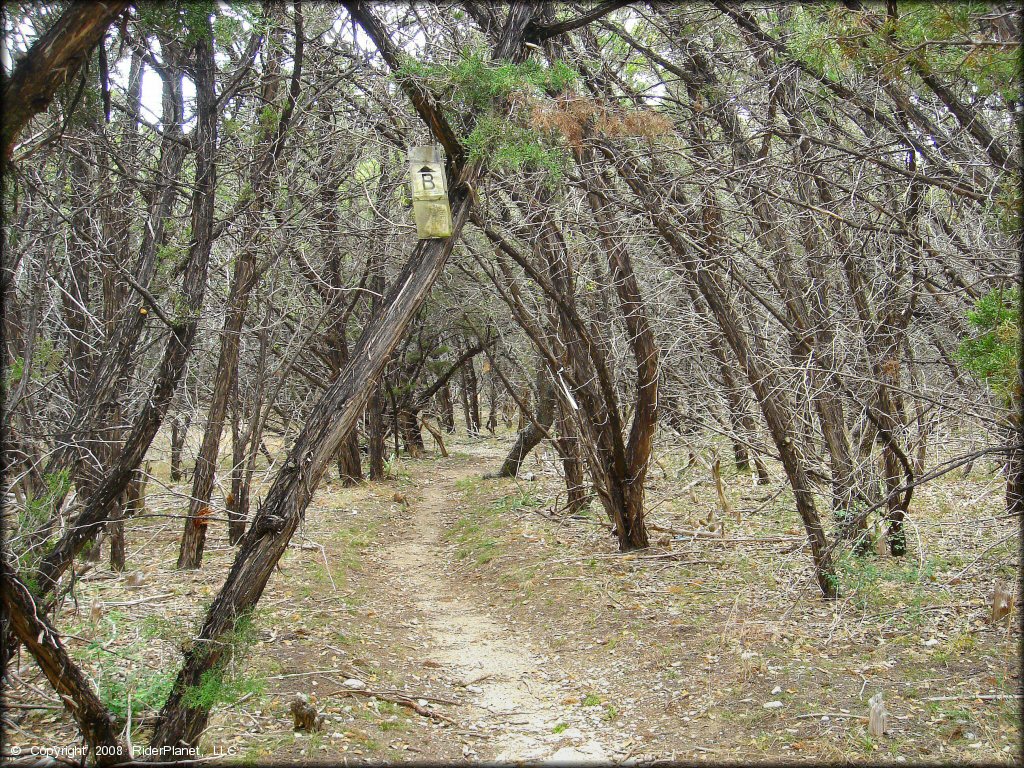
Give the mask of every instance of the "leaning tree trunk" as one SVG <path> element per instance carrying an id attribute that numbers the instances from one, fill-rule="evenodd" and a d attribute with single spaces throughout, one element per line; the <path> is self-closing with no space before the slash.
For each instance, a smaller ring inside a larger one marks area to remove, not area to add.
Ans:
<path id="1" fill-rule="evenodd" d="M 902 471 L 901 463 L 895 444 L 897 431 L 902 424 L 902 419 L 897 415 L 902 413 L 901 403 L 893 388 L 900 385 L 897 359 L 893 357 L 886 360 L 882 367 L 878 393 L 878 407 L 881 425 L 888 437 L 882 449 L 883 462 L 883 477 L 887 493 L 886 508 L 887 535 L 890 551 L 893 556 L 904 556 L 907 551 L 906 534 L 904 528 L 904 519 L 906 514 L 904 497 L 899 488 Z"/>
<path id="2" fill-rule="evenodd" d="M 524 460 L 546 435 L 553 423 L 556 401 L 552 382 L 543 365 L 540 365 L 536 376 L 537 398 L 537 411 L 535 419 L 530 421 L 519 433 L 515 442 L 497 474 L 496 477 L 516 477 Z"/>
<path id="3" fill-rule="evenodd" d="M 123 316 L 105 349 L 90 357 L 92 364 L 85 386 L 76 391 L 73 414 L 58 437 L 56 450 L 51 453 L 42 472 L 44 476 L 62 471 L 78 456 L 78 435 L 87 435 L 99 424 L 110 423 L 109 410 L 113 394 L 123 391 L 123 382 L 129 379 L 136 360 L 140 357 L 137 345 L 145 327 L 145 316 L 134 301 L 129 301 L 123 309 Z M 185 65 L 175 57 L 172 75 L 164 80 L 164 106 L 161 117 L 163 126 L 156 177 L 160 182 L 151 193 L 133 278 L 138 285 L 147 287 L 156 274 L 159 249 L 166 244 L 167 225 L 181 186 L 179 177 L 188 150 L 183 138 L 180 120 L 184 110 L 181 83 L 181 72 Z M 72 344 L 72 366 L 76 367 L 77 355 Z M 64 501 L 56 498 L 54 506 L 59 507 Z"/>
<path id="4" fill-rule="evenodd" d="M 215 479 L 220 446 L 229 399 L 237 372 L 240 336 L 248 305 L 249 292 L 254 279 L 255 255 L 252 249 L 243 249 L 235 261 L 235 271 L 222 333 L 219 356 L 203 439 L 193 470 L 193 484 L 188 513 L 181 539 L 177 568 L 197 570 L 201 565 L 209 514 L 209 506 Z"/>
<path id="5" fill-rule="evenodd" d="M 509 254 L 548 295 L 548 332 L 539 331 L 515 290 L 502 291 L 502 296 L 545 359 L 550 375 L 558 378 L 561 385 L 556 385 L 559 401 L 572 408 L 580 427 L 581 440 L 595 489 L 612 523 L 622 551 L 649 546 L 643 517 L 642 494 L 625 492 L 624 485 L 644 482 L 656 420 L 653 407 L 656 402 L 656 381 L 652 387 L 648 374 L 657 368 L 657 350 L 638 356 L 637 379 L 637 405 L 628 445 L 624 439 L 618 396 L 602 351 L 608 346 L 596 340 L 591 332 L 601 332 L 581 319 L 576 300 L 572 264 L 564 237 L 552 214 L 551 191 L 539 186 L 527 196 L 513 196 L 526 205 L 525 217 L 538 223 L 531 236 L 540 267 L 481 219 L 476 224 L 496 246 L 500 264 L 501 254 Z M 643 307 L 632 304 L 634 282 L 625 253 L 619 254 L 619 243 L 613 243 L 608 253 L 611 276 L 630 297 L 629 303 L 619 294 L 634 353 L 640 345 L 646 349 L 648 333 L 638 333 Z M 543 339 L 546 335 L 552 338 L 551 345 Z M 599 232 L 607 226 L 601 222 Z"/>
<path id="6" fill-rule="evenodd" d="M 420 241 L 372 320 L 367 324 L 344 370 L 325 391 L 306 422 L 253 523 L 241 542 L 240 550 L 215 601 L 208 612 L 197 641 L 185 657 L 184 663 L 157 721 L 151 746 L 194 745 L 206 728 L 210 704 L 194 702 L 189 693 L 215 670 L 229 648 L 223 639 L 255 607 L 276 565 L 303 516 L 315 489 L 339 447 L 357 423 L 374 384 L 432 288 L 464 226 L 471 207 L 470 188 L 481 176 L 481 164 L 463 165 L 465 155 L 446 120 L 435 109 L 429 95 L 413 78 L 404 78 L 401 84 L 419 113 L 449 151 L 453 183 L 451 193 L 453 232 L 450 238 Z M 377 18 L 361 3 L 350 0 L 344 6 L 372 40 L 390 67 L 397 70 L 402 64 L 400 53 Z M 531 4 L 511 5 L 501 41 L 496 48 L 495 59 L 523 59 L 522 34 L 535 11 Z"/>
<path id="7" fill-rule="evenodd" d="M 690 253 L 676 231 L 674 220 L 679 214 L 665 204 L 655 190 L 651 180 L 636 163 L 620 157 L 612 157 L 620 174 L 650 215 L 659 233 L 678 260 L 678 264 L 695 283 L 719 325 L 741 368 L 746 374 L 758 401 L 793 491 L 797 510 L 806 531 L 818 587 L 826 598 L 837 598 L 838 586 L 829 544 L 815 505 L 814 492 L 804 460 L 791 427 L 793 411 L 781 379 L 770 365 L 752 353 L 745 328 L 728 298 L 729 294 L 713 262 Z M 704 246 L 709 254 L 717 253 L 720 242 L 720 218 L 712 199 L 704 196 Z"/>
<path id="8" fill-rule="evenodd" d="M 0 598 L 3 604 L 5 617 L 15 637 L 26 646 L 65 707 L 76 721 L 96 764 L 104 766 L 126 761 L 130 756 L 118 737 L 118 729 L 112 717 L 94 691 L 92 683 L 80 669 L 63 644 L 60 636 L 40 610 L 38 599 L 18 577 L 5 556 L 0 559 Z M 10 657 L 11 648 L 4 648 L 2 652 L 5 659 Z M 5 643 L 12 639 L 5 635 Z"/>
<path id="9" fill-rule="evenodd" d="M 4 111 L 0 131 L 0 172 L 6 167 L 18 135 L 33 116 L 47 108 L 56 92 L 63 84 L 73 81 L 78 70 L 87 60 L 92 49 L 101 41 L 110 25 L 131 3 L 122 0 L 112 2 L 73 4 L 67 7 L 53 25 L 37 39 L 17 64 L 4 84 L 3 93 Z"/>
<path id="10" fill-rule="evenodd" d="M 215 67 L 211 39 L 207 36 L 196 43 L 195 81 L 197 94 L 196 157 L 196 180 L 192 203 L 191 225 L 193 237 L 183 275 L 179 297 L 180 316 L 175 321 L 150 393 L 134 423 L 122 448 L 103 480 L 91 495 L 89 501 L 71 522 L 66 533 L 39 565 L 37 582 L 44 593 L 49 592 L 80 550 L 106 524 L 111 506 L 120 498 L 160 428 L 191 353 L 198 327 L 207 280 L 207 270 L 214 233 L 214 196 L 216 185 L 215 151 L 217 140 L 217 115 L 215 89 Z"/>
<path id="11" fill-rule="evenodd" d="M 742 435 L 747 423 L 749 416 L 744 406 L 743 391 L 740 387 L 725 353 L 724 342 L 719 333 L 711 333 L 710 348 L 718 364 L 721 375 L 728 408 L 729 419 L 732 430 L 737 433 L 733 438 L 733 450 L 736 469 L 743 471 L 750 470 L 750 459 L 748 449 Z"/>
<path id="12" fill-rule="evenodd" d="M 239 552 L 219 594 L 207 615 L 197 643 L 187 656 L 160 716 L 152 742 L 154 746 L 194 745 L 207 724 L 209 706 L 193 704 L 187 692 L 218 664 L 227 648 L 220 640 L 256 605 L 273 570 L 300 521 L 318 483 L 345 438 L 355 426 L 378 376 L 438 277 L 472 206 L 465 189 L 454 190 L 454 236 L 441 240 L 425 240 L 420 243 L 388 293 L 380 312 L 369 322 L 346 366 L 315 406 L 266 497 L 262 507 L 241 542 Z"/>
<path id="13" fill-rule="evenodd" d="M 589 148 L 577 158 L 584 176 L 588 202 L 597 225 L 598 239 L 607 258 L 608 270 L 628 333 L 628 341 L 634 361 L 636 391 L 633 417 L 625 450 L 625 465 L 623 474 L 616 473 L 616 479 L 620 480 L 624 518 L 629 524 L 629 532 L 620 532 L 620 549 L 646 547 L 648 542 L 645 520 L 645 482 L 652 455 L 654 437 L 657 425 L 659 378 L 659 349 L 647 316 L 645 304 L 629 253 L 620 234 L 616 216 L 611 207 L 611 188 L 603 172 L 586 173 L 583 163 L 595 163 L 597 155 Z"/>

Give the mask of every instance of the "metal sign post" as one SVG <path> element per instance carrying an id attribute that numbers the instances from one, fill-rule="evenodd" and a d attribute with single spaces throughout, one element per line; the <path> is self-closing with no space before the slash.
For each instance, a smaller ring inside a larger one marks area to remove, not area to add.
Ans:
<path id="1" fill-rule="evenodd" d="M 410 147 L 409 156 L 414 220 L 416 224 L 418 239 L 446 238 L 452 235 L 453 225 L 447 193 L 447 188 L 443 162 L 437 146 Z"/>

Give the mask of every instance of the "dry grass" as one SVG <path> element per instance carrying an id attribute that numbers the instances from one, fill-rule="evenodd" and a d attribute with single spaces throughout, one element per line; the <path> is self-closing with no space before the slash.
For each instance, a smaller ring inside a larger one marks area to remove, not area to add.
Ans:
<path id="1" fill-rule="evenodd" d="M 240 646 L 229 688 L 223 691 L 202 748 L 241 760 L 462 760 L 466 744 L 485 753 L 482 737 L 465 729 L 481 713 L 470 706 L 431 705 L 457 723 L 439 722 L 387 701 L 338 694 L 346 677 L 358 677 L 371 687 L 460 701 L 466 696 L 448 671 L 424 665 L 422 630 L 382 572 L 381 552 L 416 519 L 416 489 L 430 471 L 473 471 L 455 486 L 459 498 L 440 513 L 452 594 L 501 619 L 546 662 L 539 675 L 556 677 L 565 695 L 558 705 L 599 732 L 614 729 L 625 753 L 637 759 L 918 761 L 1012 762 L 1019 759 L 1020 723 L 1019 692 L 1019 628 L 988 624 L 988 602 L 996 581 L 1017 579 L 1019 538 L 1016 522 L 1002 518 L 999 481 L 981 464 L 969 478 L 950 475 L 915 493 L 908 557 L 840 557 L 843 599 L 827 604 L 815 592 L 797 518 L 781 481 L 765 488 L 723 467 L 725 493 L 743 521 L 726 520 L 725 540 L 662 538 L 649 552 L 619 555 L 595 505 L 588 519 L 564 518 L 553 506 L 561 488 L 551 456 L 530 459 L 537 482 L 476 480 L 501 455 L 506 439 L 454 440 L 449 460 L 401 460 L 391 483 L 322 487 L 260 605 L 249 644 Z M 161 680 L 167 680 L 234 556 L 221 525 L 211 525 L 204 570 L 188 574 L 174 570 L 183 504 L 174 516 L 133 521 L 129 526 L 129 574 L 141 569 L 145 584 L 135 589 L 100 565 L 83 579 L 58 619 L 74 651 L 108 700 L 122 706 L 131 691 L 136 745 L 147 740 L 147 703 L 159 704 Z M 663 528 L 692 529 L 718 505 L 710 471 L 699 465 L 683 470 L 681 457 L 663 454 L 648 491 L 651 521 Z M 75 744 L 75 730 L 31 662 L 22 658 L 21 683 L 8 692 L 8 703 L 52 708 L 8 710 L 12 744 Z M 310 735 L 292 732 L 288 706 L 295 692 L 307 693 L 328 718 L 324 733 Z M 881 691 L 890 713 L 890 730 L 880 739 L 866 734 L 867 698 Z M 168 508 L 186 487 L 151 485 L 152 500 Z M 397 488 L 414 499 L 409 511 L 391 501 Z M 90 623 L 90 605 L 104 604 L 102 621 Z"/>

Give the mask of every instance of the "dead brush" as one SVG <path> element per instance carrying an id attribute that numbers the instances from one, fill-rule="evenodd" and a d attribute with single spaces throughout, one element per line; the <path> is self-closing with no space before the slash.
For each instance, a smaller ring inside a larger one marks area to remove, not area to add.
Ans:
<path id="1" fill-rule="evenodd" d="M 582 149 L 584 135 L 589 134 L 609 138 L 641 138 L 652 139 L 670 134 L 673 125 L 667 118 L 649 110 L 627 110 L 593 99 L 571 96 L 546 103 L 535 103 L 531 115 L 533 125 L 537 128 L 561 134 L 574 150 Z"/>

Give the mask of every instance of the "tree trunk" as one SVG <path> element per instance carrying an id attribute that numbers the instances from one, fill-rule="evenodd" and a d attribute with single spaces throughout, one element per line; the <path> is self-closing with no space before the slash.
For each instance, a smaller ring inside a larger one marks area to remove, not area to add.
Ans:
<path id="1" fill-rule="evenodd" d="M 187 436 L 188 429 L 190 425 L 190 415 L 183 420 L 177 413 L 171 420 L 170 474 L 170 480 L 177 482 L 183 480 L 182 467 L 182 455 Z"/>
<path id="2" fill-rule="evenodd" d="M 159 430 L 190 355 L 198 327 L 207 280 L 207 271 L 214 232 L 214 194 L 216 186 L 215 150 L 217 141 L 217 115 L 214 86 L 216 70 L 210 38 L 202 38 L 196 45 L 197 126 L 196 188 L 193 196 L 191 222 L 193 235 L 179 293 L 179 315 L 159 366 L 152 389 L 119 454 L 109 471 L 53 550 L 41 561 L 38 572 L 38 582 L 43 593 L 50 591 L 81 548 L 106 523 L 111 505 L 118 500 Z"/>
<path id="3" fill-rule="evenodd" d="M 136 348 L 145 326 L 145 318 L 135 301 L 125 302 L 123 318 L 112 335 L 103 354 L 92 355 L 87 385 L 77 393 L 72 417 L 57 441 L 57 448 L 48 458 L 42 476 L 60 472 L 78 457 L 80 449 L 78 440 L 81 435 L 89 436 L 99 425 L 111 423 L 108 410 L 112 394 L 124 391 L 120 382 L 129 381 L 134 363 L 140 357 Z M 135 283 L 148 287 L 156 273 L 159 249 L 166 243 L 167 222 L 172 220 L 174 204 L 179 194 L 181 169 L 187 152 L 181 126 L 183 103 L 181 70 L 185 65 L 174 53 L 174 67 L 163 83 L 162 135 L 159 164 L 156 178 L 161 180 L 151 197 L 134 275 Z M 55 506 L 60 506 L 64 499 L 55 500 Z"/>
<path id="4" fill-rule="evenodd" d="M 660 234 L 697 287 L 715 317 L 741 368 L 746 374 L 759 403 L 793 491 L 798 513 L 804 525 L 819 588 L 826 598 L 837 598 L 838 586 L 830 548 L 814 502 L 814 490 L 791 428 L 793 409 L 781 380 L 769 363 L 752 354 L 746 332 L 728 297 L 728 291 L 722 283 L 715 264 L 699 255 L 689 253 L 682 240 L 677 234 L 663 202 L 635 163 L 620 158 L 612 157 L 621 175 L 650 214 Z M 704 238 L 708 254 L 718 252 L 720 219 L 712 199 L 706 195 L 703 202 Z"/>
<path id="5" fill-rule="evenodd" d="M 352 433 L 342 444 L 337 457 L 337 466 L 339 474 L 339 480 L 344 487 L 351 487 L 357 485 L 362 478 L 361 458 L 358 439 L 358 429 L 353 429 Z"/>
<path id="6" fill-rule="evenodd" d="M 132 480 L 127 485 L 121 505 L 115 505 L 111 515 L 112 520 L 108 527 L 111 541 L 110 552 L 110 561 L 111 569 L 117 572 L 123 572 L 126 566 L 126 544 L 123 517 L 135 517 L 145 512 L 145 490 L 150 469 L 150 465 L 147 460 L 144 468 L 139 468 L 134 471 Z"/>
<path id="7" fill-rule="evenodd" d="M 558 419 L 558 436 L 553 442 L 560 459 L 567 492 L 566 507 L 570 514 L 577 515 L 588 508 L 592 497 L 586 480 L 585 467 L 579 444 L 579 436 L 571 417 L 559 406 Z"/>
<path id="8" fill-rule="evenodd" d="M 193 484 L 188 513 L 181 539 L 177 567 L 181 569 L 198 569 L 201 565 L 206 533 L 208 512 L 217 469 L 220 446 L 229 398 L 237 372 L 240 337 L 247 310 L 250 290 L 254 281 L 255 253 L 251 248 L 244 248 L 235 260 L 235 267 L 225 320 L 220 339 L 220 349 L 205 429 L 200 449 L 193 469 Z"/>
<path id="9" fill-rule="evenodd" d="M 196 744 L 208 721 L 209 705 L 192 706 L 186 692 L 217 666 L 227 649 L 220 639 L 255 607 L 280 556 L 284 552 L 328 464 L 361 415 L 373 385 L 429 293 L 468 218 L 471 205 L 468 186 L 479 180 L 481 164 L 462 166 L 463 155 L 449 127 L 417 82 L 407 78 L 401 84 L 426 122 L 431 126 L 439 140 L 451 147 L 449 157 L 454 164 L 452 176 L 467 183 L 454 185 L 450 196 L 453 214 L 453 235 L 447 239 L 421 240 L 386 296 L 380 310 L 366 326 L 346 366 L 314 407 L 252 525 L 242 540 L 240 550 L 220 592 L 206 616 L 198 641 L 190 650 L 159 717 L 151 743 L 153 747 Z M 363 4 L 350 1 L 345 6 L 375 44 L 391 68 L 401 67 L 400 54 L 380 22 Z M 522 58 L 522 40 L 526 25 L 535 11 L 532 5 L 524 4 L 510 7 L 501 43 L 496 48 L 495 59 Z"/>
<path id="10" fill-rule="evenodd" d="M 448 458 L 449 455 L 443 441 L 443 436 L 440 430 L 431 425 L 425 417 L 421 416 L 419 420 L 421 426 L 429 432 L 434 440 L 442 458 Z"/>
<path id="11" fill-rule="evenodd" d="M 126 555 L 124 521 L 124 508 L 128 503 L 128 495 L 134 481 L 128 484 L 124 500 L 113 505 L 110 512 L 110 521 L 107 526 L 107 530 L 110 540 L 110 556 L 109 560 L 111 571 L 122 572 L 126 565 Z"/>
<path id="12" fill-rule="evenodd" d="M 447 382 L 438 392 L 436 396 L 440 409 L 440 420 L 443 427 L 449 434 L 453 434 L 456 428 L 454 414 L 454 409 L 450 385 Z"/>
<path id="13" fill-rule="evenodd" d="M 256 459 L 263 442 L 262 437 L 266 421 L 279 391 L 284 382 L 287 368 L 281 370 L 274 390 L 267 398 L 267 357 L 270 344 L 269 331 L 272 315 L 271 307 L 268 303 L 258 334 L 259 345 L 253 379 L 255 384 L 247 427 L 243 433 L 241 429 L 241 420 L 245 410 L 239 386 L 239 377 L 235 377 L 232 401 L 232 431 L 233 449 L 231 490 L 227 502 L 229 522 L 229 542 L 236 546 L 244 533 L 249 516 L 251 482 L 255 471 Z M 265 398 L 270 401 L 265 404 Z"/>
<path id="14" fill-rule="evenodd" d="M 243 439 L 241 427 L 241 406 L 238 381 L 236 376 L 232 390 L 230 401 L 230 418 L 232 447 L 231 487 L 225 505 L 227 509 L 229 541 L 231 545 L 237 544 L 244 532 L 247 509 L 242 511 L 239 501 L 242 494 L 241 486 L 244 475 L 247 441 Z"/>
<path id="15" fill-rule="evenodd" d="M 537 411 L 535 421 L 531 420 L 519 433 L 515 442 L 497 474 L 497 477 L 516 477 L 523 462 L 528 455 L 540 442 L 553 423 L 556 403 L 553 385 L 547 372 L 541 364 L 536 375 L 537 401 Z"/>
<path id="16" fill-rule="evenodd" d="M 372 385 L 365 413 L 369 468 L 369 478 L 374 481 L 383 481 L 387 479 L 385 460 L 386 456 L 386 449 L 385 445 L 386 433 L 384 407 L 384 400 L 381 382 L 379 378 Z M 370 274 L 368 284 L 373 293 L 370 308 L 372 314 L 379 312 L 385 288 L 382 267 L 378 262 L 378 253 L 372 250 L 371 255 L 372 262 L 368 266 Z"/>
<path id="17" fill-rule="evenodd" d="M 587 199 L 597 225 L 598 239 L 607 258 L 609 276 L 628 332 L 627 336 L 635 366 L 636 399 L 625 452 L 625 465 L 614 472 L 614 477 L 621 485 L 623 512 L 622 519 L 629 527 L 629 531 L 619 531 L 620 549 L 647 547 L 648 543 L 644 514 L 645 480 L 650 463 L 657 422 L 659 349 L 648 319 L 645 305 L 630 257 L 609 202 L 611 193 L 610 184 L 603 172 L 587 172 L 587 165 L 592 167 L 597 155 L 589 148 L 577 157 L 587 192 Z"/>
<path id="18" fill-rule="evenodd" d="M 27 648 L 59 697 L 78 725 L 96 765 L 105 766 L 126 761 L 131 757 L 118 738 L 118 729 L 112 717 L 94 691 L 91 682 L 79 668 L 64 646 L 59 635 L 40 610 L 37 596 L 18 578 L 9 562 L 4 556 L 0 561 L 0 593 L 7 621 L 14 634 Z M 9 658 L 11 649 L 5 648 L 3 652 L 4 658 Z M 5 641 L 11 640 L 5 634 Z"/>
<path id="19" fill-rule="evenodd" d="M 1019 415 L 1012 418 L 1007 430 L 1008 446 L 1008 453 L 1006 465 L 1006 508 L 1009 515 L 1024 515 L 1024 420 Z"/>
<path id="20" fill-rule="evenodd" d="M 478 385 L 474 362 L 471 358 L 463 368 L 463 378 L 464 406 L 466 410 L 467 426 L 467 433 L 471 436 L 479 436 L 481 424 Z"/>
<path id="21" fill-rule="evenodd" d="M 374 383 L 367 406 L 366 415 L 368 451 L 369 465 L 369 476 L 371 480 L 378 481 L 387 479 L 385 471 L 385 434 L 383 404 L 379 384 Z"/>
<path id="22" fill-rule="evenodd" d="M 754 421 L 746 409 L 742 390 L 726 355 L 724 341 L 719 333 L 711 332 L 710 348 L 718 363 L 726 398 L 731 428 L 736 434 L 733 440 L 733 449 L 735 465 L 738 470 L 745 471 L 750 468 L 750 458 L 745 439 L 753 435 Z"/>
<path id="23" fill-rule="evenodd" d="M 422 240 L 391 288 L 382 307 L 367 326 L 345 368 L 315 405 L 254 521 L 240 543 L 240 549 L 220 593 L 207 614 L 196 648 L 189 652 L 160 717 L 152 743 L 155 747 L 194 743 L 205 728 L 209 708 L 190 705 L 185 693 L 220 661 L 226 649 L 217 641 L 257 604 L 276 563 L 285 550 L 326 467 L 361 414 L 373 385 L 442 270 L 471 206 L 465 191 L 453 193 L 455 235 L 444 240 Z"/>
<path id="24" fill-rule="evenodd" d="M 497 394 L 495 380 L 493 374 L 490 377 L 488 395 L 488 403 L 489 415 L 485 426 L 492 437 L 495 433 L 497 422 Z"/>
<path id="25" fill-rule="evenodd" d="M 270 188 L 277 159 L 284 147 L 286 131 L 298 96 L 303 54 L 301 12 L 296 11 L 296 36 L 292 79 L 287 101 L 273 127 L 263 126 L 258 141 L 259 153 L 254 159 L 250 186 L 254 200 L 245 215 L 250 234 L 234 261 L 234 269 L 220 341 L 220 350 L 202 444 L 195 465 L 189 510 L 181 540 L 178 562 L 178 569 L 198 569 L 201 565 L 207 527 L 210 500 L 216 473 L 220 446 L 230 393 L 237 375 L 240 340 L 248 309 L 250 293 L 256 281 L 256 239 L 262 212 L 270 203 Z M 261 95 L 265 104 L 275 105 L 277 98 L 280 64 L 283 48 L 278 45 L 269 45 L 269 58 L 264 72 Z M 358 449 L 355 462 L 358 468 Z"/>
<path id="26" fill-rule="evenodd" d="M 422 433 L 418 417 L 416 413 L 399 405 L 397 415 L 397 427 L 400 433 L 406 453 L 415 459 L 423 456 L 424 446 Z"/>
<path id="27" fill-rule="evenodd" d="M 4 84 L 3 95 L 4 110 L 0 135 L 0 172 L 6 167 L 18 135 L 32 117 L 47 108 L 58 88 L 73 79 L 95 46 L 100 43 L 110 25 L 131 3 L 121 0 L 111 2 L 74 4 L 66 8 L 54 24 L 36 40 L 24 56 L 20 58 Z"/>

